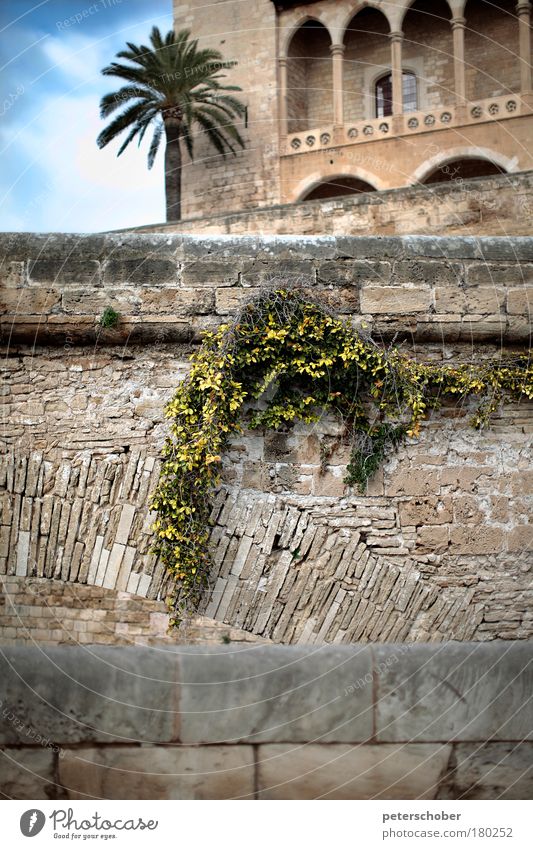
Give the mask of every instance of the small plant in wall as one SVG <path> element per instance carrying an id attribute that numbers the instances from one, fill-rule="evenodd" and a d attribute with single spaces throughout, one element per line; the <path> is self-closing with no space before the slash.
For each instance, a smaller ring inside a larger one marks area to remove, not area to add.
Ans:
<path id="1" fill-rule="evenodd" d="M 233 323 L 205 335 L 202 347 L 192 356 L 192 370 L 167 406 L 166 414 L 170 421 L 170 434 L 164 446 L 160 480 L 151 502 L 157 513 L 155 550 L 176 581 L 176 592 L 170 603 L 176 623 L 186 610 L 196 607 L 207 584 L 210 566 L 208 547 L 211 497 L 220 480 L 221 457 L 231 436 L 241 431 L 245 422 L 251 428 L 283 428 L 298 421 L 315 422 L 326 408 L 342 420 L 344 437 L 352 446 L 345 483 L 365 492 L 366 484 L 391 450 L 407 437 L 417 438 L 422 420 L 448 395 L 461 401 L 472 395 L 479 399 L 471 425 L 480 429 L 505 399 L 533 398 L 533 366 L 527 354 L 509 360 L 452 366 L 418 362 L 396 348 L 386 351 L 354 332 L 351 326 L 295 292 L 282 289 L 264 293 L 244 308 Z M 261 397 L 261 410 L 252 409 Z"/>
<path id="2" fill-rule="evenodd" d="M 119 315 L 111 306 L 107 306 L 104 310 L 99 319 L 99 324 L 101 328 L 107 329 L 115 327 L 118 323 Z"/>

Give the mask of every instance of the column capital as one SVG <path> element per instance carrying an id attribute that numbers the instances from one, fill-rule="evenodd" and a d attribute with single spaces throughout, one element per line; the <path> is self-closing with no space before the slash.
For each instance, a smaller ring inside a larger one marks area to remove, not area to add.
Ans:
<path id="1" fill-rule="evenodd" d="M 278 60 L 278 64 L 282 67 L 286 67 L 288 62 L 288 61 L 287 57 L 279 57 Z"/>
<path id="2" fill-rule="evenodd" d="M 462 16 L 457 16 L 450 19 L 452 30 L 460 29 L 464 29 L 466 25 L 466 18 Z"/>
<path id="3" fill-rule="evenodd" d="M 402 42 L 404 38 L 404 34 L 403 31 L 392 31 L 388 33 L 388 34 L 390 41 L 394 43 L 397 42 Z"/>
<path id="4" fill-rule="evenodd" d="M 343 55 L 345 51 L 345 46 L 346 45 L 337 43 L 335 44 L 331 44 L 329 48 L 332 55 Z"/>
<path id="5" fill-rule="evenodd" d="M 517 3 L 516 12 L 518 16 L 529 16 L 531 12 L 531 3 L 527 0 L 521 0 Z"/>

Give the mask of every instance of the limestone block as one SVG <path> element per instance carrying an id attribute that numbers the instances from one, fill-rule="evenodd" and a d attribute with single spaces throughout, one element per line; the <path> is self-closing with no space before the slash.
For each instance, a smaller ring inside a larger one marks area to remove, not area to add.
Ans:
<path id="1" fill-rule="evenodd" d="M 46 648 L 37 654 L 22 647 L 5 648 L 0 662 L 0 697 L 3 706 L 14 711 L 23 726 L 32 728 L 60 744 L 83 741 L 125 742 L 168 742 L 177 738 L 177 708 L 176 659 L 175 654 L 148 649 L 93 647 L 89 653 L 80 647 Z M 15 724 L 3 723 L 0 733 L 0 742 L 16 743 L 24 739 L 24 735 Z M 8 660 L 18 674 L 9 671 Z"/>
<path id="2" fill-rule="evenodd" d="M 312 743 L 304 746 L 274 745 L 260 745 L 258 751 L 259 799 L 435 799 L 439 780 L 449 760 L 451 746 L 442 744 L 379 745 L 352 746 L 339 744 L 317 745 Z"/>
<path id="3" fill-rule="evenodd" d="M 435 289 L 435 308 L 437 313 L 452 314 L 455 316 L 460 315 L 466 312 L 467 306 L 466 294 L 463 290 L 457 287 L 437 286 Z"/>
<path id="4" fill-rule="evenodd" d="M 290 283 L 304 285 L 315 282 L 315 271 L 316 263 L 310 260 L 284 259 L 276 263 L 257 260 L 244 263 L 242 274 L 242 283 L 246 286 L 259 286 L 276 282 L 280 285 Z"/>
<path id="5" fill-rule="evenodd" d="M 175 260 L 169 259 L 140 257 L 133 259 L 125 259 L 112 257 L 104 262 L 102 271 L 104 284 L 141 284 L 145 286 L 173 283 L 178 282 L 178 266 Z"/>
<path id="6" fill-rule="evenodd" d="M 0 794 L 5 798 L 17 800 L 46 800 L 54 796 L 54 792 L 56 788 L 54 774 L 54 753 L 50 746 L 41 747 L 37 745 L 33 747 L 0 749 Z"/>
<path id="7" fill-rule="evenodd" d="M 252 799 L 254 792 L 254 754 L 252 746 L 229 746 L 189 747 L 183 746 L 133 747 L 112 745 L 103 747 L 68 750 L 59 763 L 59 779 L 65 790 L 68 799 L 85 799 L 89 797 L 109 799 Z"/>
<path id="8" fill-rule="evenodd" d="M 242 306 L 253 299 L 260 291 L 259 289 L 243 288 L 220 288 L 216 290 L 216 310 L 217 314 L 222 315 L 235 312 Z"/>
<path id="9" fill-rule="evenodd" d="M 132 289 L 107 287 L 100 290 L 73 287 L 63 291 L 62 298 L 62 306 L 66 313 L 91 315 L 98 318 L 108 306 L 121 315 L 126 315 L 139 312 L 141 303 L 140 293 Z"/>
<path id="10" fill-rule="evenodd" d="M 424 526 L 419 528 L 416 541 L 417 549 L 421 548 L 432 553 L 440 553 L 446 550 L 448 546 L 449 531 L 447 526 Z"/>
<path id="11" fill-rule="evenodd" d="M 115 537 L 115 542 L 122 544 L 127 544 L 131 527 L 136 510 L 134 506 L 130 504 L 127 504 L 122 507 L 119 523 Z"/>
<path id="12" fill-rule="evenodd" d="M 431 307 L 432 295 L 431 289 L 427 286 L 399 285 L 401 286 L 365 286 L 361 291 L 361 312 L 376 315 L 385 315 L 427 313 Z"/>
<path id="13" fill-rule="evenodd" d="M 476 555 L 491 554 L 503 549 L 505 536 L 503 530 L 497 527 L 473 525 L 452 525 L 450 528 L 450 544 L 452 553 Z"/>
<path id="14" fill-rule="evenodd" d="M 397 652 L 394 646 L 376 645 L 374 649 L 378 671 L 376 697 L 377 739 L 384 742 L 434 742 L 446 740 L 464 741 L 491 740 L 498 741 L 527 739 L 532 735 L 528 703 L 533 685 L 532 648 L 527 643 L 448 643 L 445 651 L 439 651 L 429 645 L 420 644 L 402 648 L 393 664 L 389 658 Z"/>
<path id="15" fill-rule="evenodd" d="M 493 315 L 497 315 L 505 305 L 506 293 L 505 289 L 493 286 L 481 287 L 481 286 L 474 289 L 466 289 L 466 313 L 472 314 Z"/>
<path id="16" fill-rule="evenodd" d="M 525 262 L 518 263 L 515 259 L 514 264 L 504 264 L 472 263 L 467 265 L 466 274 L 466 284 L 469 286 L 486 286 L 490 287 L 499 286 L 509 287 L 526 285 L 533 282 L 533 264 Z"/>
<path id="17" fill-rule="evenodd" d="M 143 291 L 141 295 L 143 311 L 156 315 L 160 313 L 167 313 L 183 315 L 208 314 L 214 310 L 214 293 L 207 289 L 184 289 L 176 286 L 171 288 L 155 289 L 148 291 Z"/>
<path id="18" fill-rule="evenodd" d="M 181 698 L 181 739 L 183 743 L 262 742 L 334 741 L 349 742 L 367 740 L 372 734 L 372 688 L 366 688 L 347 698 L 345 692 L 347 686 L 370 672 L 370 652 L 362 646 L 355 646 L 350 650 L 327 646 L 320 649 L 318 676 L 316 648 L 284 647 L 282 656 L 276 647 L 260 646 L 253 651 L 235 653 L 235 649 L 211 649 L 208 653 L 199 649 L 184 647 L 180 654 Z"/>
<path id="19" fill-rule="evenodd" d="M 35 289 L 26 288 L 22 289 L 17 289 L 3 288 L 0 292 L 0 313 L 5 313 L 24 316 L 37 316 L 47 314 L 50 310 L 60 302 L 60 294 L 57 290 L 43 288 Z"/>
<path id="20" fill-rule="evenodd" d="M 393 281 L 399 283 L 424 284 L 432 286 L 446 286 L 452 289 L 460 285 L 464 276 L 464 266 L 460 263 L 445 263 L 433 260 L 415 260 L 411 259 L 394 262 Z"/>
<path id="21" fill-rule="evenodd" d="M 90 287 L 100 286 L 100 264 L 97 260 L 83 259 L 77 259 L 77 253 L 73 256 L 66 256 L 56 259 L 42 259 L 28 260 L 28 284 L 31 286 L 35 284 L 53 284 L 59 287 L 66 285 L 86 285 Z"/>
<path id="22" fill-rule="evenodd" d="M 438 798 L 445 799 L 511 799 L 524 800 L 533 798 L 533 743 L 495 743 L 489 742 L 482 745 L 461 743 L 454 747 L 453 767 L 439 791 Z"/>
<path id="23" fill-rule="evenodd" d="M 400 468 L 400 469 L 391 474 L 386 485 L 386 495 L 391 496 L 399 495 L 416 496 L 425 496 L 432 495 L 438 492 L 440 471 L 412 470 Z"/>
<path id="24" fill-rule="evenodd" d="M 220 286 L 232 286 L 237 284 L 239 279 L 239 274 L 242 270 L 242 260 L 236 257 L 225 259 L 196 259 L 190 256 L 183 266 L 182 275 L 182 282 L 184 287 L 205 286 L 217 287 Z"/>
<path id="25" fill-rule="evenodd" d="M 372 260 L 360 260 L 338 261 L 332 262 L 322 262 L 318 268 L 318 283 L 344 286 L 348 284 L 356 286 L 367 283 L 371 283 L 385 285 L 389 283 L 391 272 L 391 262 Z"/>
<path id="26" fill-rule="evenodd" d="M 509 290 L 507 298 L 507 312 L 511 315 L 527 316 L 530 320 L 533 313 L 533 287 L 523 287 Z"/>
<path id="27" fill-rule="evenodd" d="M 515 527 L 508 533 L 507 540 L 507 549 L 510 551 L 526 551 L 530 552 L 533 551 L 533 525 L 529 524 L 520 524 Z"/>
<path id="28" fill-rule="evenodd" d="M 417 526 L 426 524 L 435 525 L 445 524 L 451 522 L 453 518 L 452 505 L 452 499 L 448 496 L 441 498 L 434 496 L 427 498 L 414 498 L 408 501 L 402 501 L 399 506 L 401 526 Z"/>

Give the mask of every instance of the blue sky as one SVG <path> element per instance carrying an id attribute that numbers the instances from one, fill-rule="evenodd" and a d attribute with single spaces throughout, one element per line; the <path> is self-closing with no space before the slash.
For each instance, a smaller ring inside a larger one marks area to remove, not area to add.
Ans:
<path id="1" fill-rule="evenodd" d="M 128 41 L 147 43 L 148 35 L 154 23 L 165 31 L 172 27 L 171 0 L 6 0 L 0 1 L 0 230 L 61 231 L 91 232 L 165 221 L 164 196 L 163 148 L 159 153 L 152 171 L 146 165 L 148 138 L 139 150 L 134 143 L 117 159 L 118 142 L 100 151 L 96 145 L 96 137 L 104 125 L 99 116 L 99 97 L 121 83 L 101 76 L 100 71 Z"/>

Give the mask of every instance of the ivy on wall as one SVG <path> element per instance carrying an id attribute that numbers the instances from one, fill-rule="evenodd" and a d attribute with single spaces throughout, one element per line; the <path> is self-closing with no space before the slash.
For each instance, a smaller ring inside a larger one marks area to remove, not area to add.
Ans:
<path id="1" fill-rule="evenodd" d="M 192 356 L 192 370 L 165 409 L 172 424 L 164 447 L 160 481 L 152 499 L 152 508 L 157 511 L 155 552 L 176 580 L 176 593 L 170 604 L 178 619 L 185 610 L 196 607 L 208 582 L 210 564 L 208 546 L 211 497 L 220 480 L 221 457 L 230 437 L 241 431 L 245 418 L 250 428 L 285 428 L 298 421 L 316 422 L 323 410 L 330 410 L 342 420 L 344 437 L 352 445 L 345 483 L 364 492 L 368 481 L 390 451 L 406 437 L 417 437 L 422 421 L 429 411 L 438 407 L 442 396 L 454 396 L 461 401 L 474 394 L 479 400 L 471 424 L 480 429 L 505 399 L 533 398 L 533 366 L 527 354 L 511 360 L 452 366 L 417 362 L 397 349 L 386 351 L 356 333 L 351 326 L 294 292 L 281 289 L 263 294 L 244 308 L 232 325 L 224 325 L 215 333 L 206 333 L 201 349 Z"/>

